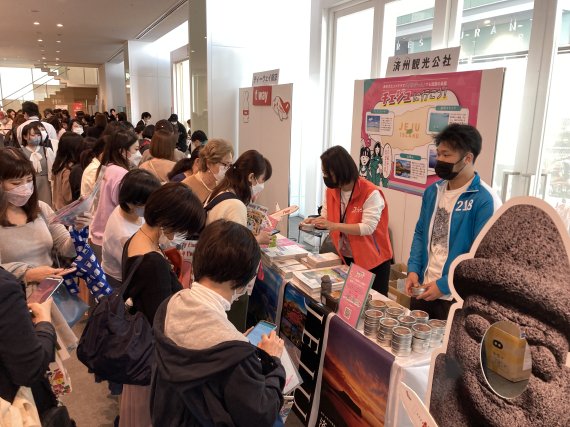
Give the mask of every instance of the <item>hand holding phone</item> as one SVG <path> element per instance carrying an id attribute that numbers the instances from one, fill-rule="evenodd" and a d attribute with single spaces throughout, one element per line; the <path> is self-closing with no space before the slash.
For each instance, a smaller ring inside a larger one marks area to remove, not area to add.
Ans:
<path id="1" fill-rule="evenodd" d="M 250 343 L 257 346 L 261 340 L 263 335 L 269 336 L 271 332 L 276 330 L 277 326 L 275 324 L 262 320 L 246 335 Z"/>
<path id="2" fill-rule="evenodd" d="M 47 277 L 41 281 L 37 287 L 28 298 L 28 303 L 42 303 L 49 299 L 54 293 L 63 281 L 63 277 Z"/>
<path id="3" fill-rule="evenodd" d="M 263 350 L 271 356 L 277 357 L 281 357 L 284 347 L 284 343 L 283 339 L 282 339 L 277 336 L 275 331 L 271 331 L 269 336 L 263 335 L 261 340 L 258 345 L 259 348 Z"/>

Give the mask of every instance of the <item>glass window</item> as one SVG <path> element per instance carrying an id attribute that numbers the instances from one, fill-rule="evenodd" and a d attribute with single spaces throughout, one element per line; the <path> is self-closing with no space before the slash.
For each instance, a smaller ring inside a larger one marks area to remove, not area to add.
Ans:
<path id="1" fill-rule="evenodd" d="M 501 2 L 493 1 L 465 1 L 461 30 L 459 71 L 487 69 L 506 67 L 501 109 L 495 163 L 493 187 L 500 188 L 504 171 L 515 168 L 515 153 L 517 149 L 518 137 L 523 99 L 529 45 L 532 23 L 533 1 L 529 0 L 518 6 L 516 13 L 509 9 L 509 13 L 504 13 L 499 4 L 484 10 L 477 8 L 483 5 Z"/>
<path id="2" fill-rule="evenodd" d="M 189 59 L 174 64 L 174 83 L 175 81 L 174 100 L 175 110 L 180 118 L 184 118 L 184 121 L 191 117 L 191 109 L 190 102 L 191 104 L 190 87 L 190 80 Z"/>
<path id="3" fill-rule="evenodd" d="M 570 111 L 567 106 L 568 84 L 568 76 L 570 72 L 570 0 L 566 0 L 563 5 L 561 25 L 558 42 L 559 49 L 554 63 L 551 82 L 541 160 L 541 184 L 538 189 L 538 196 L 544 196 L 546 201 L 556 208 L 570 232 Z"/>
<path id="4" fill-rule="evenodd" d="M 2 97 L 7 100 L 11 100 L 21 98 L 24 100 L 34 100 L 32 82 L 32 72 L 30 68 L 18 68 L 4 67 L 0 69 Z M 5 106 L 5 108 L 10 108 L 10 106 Z"/>
<path id="5" fill-rule="evenodd" d="M 402 55 L 430 51 L 432 42 L 432 35 L 434 12 L 434 7 L 430 8 L 397 17 L 396 30 L 396 35 L 394 55 Z M 431 2 L 424 2 L 424 6 Z"/>
<path id="6" fill-rule="evenodd" d="M 334 49 L 330 127 L 330 146 L 340 145 L 350 151 L 351 142 L 354 84 L 355 80 L 370 78 L 371 68 L 373 24 L 374 14 L 373 7 L 361 11 L 338 17 L 335 21 Z"/>

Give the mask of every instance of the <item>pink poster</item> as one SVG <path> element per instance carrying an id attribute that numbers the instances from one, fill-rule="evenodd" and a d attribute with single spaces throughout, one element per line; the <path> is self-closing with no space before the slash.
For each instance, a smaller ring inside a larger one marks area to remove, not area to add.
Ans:
<path id="1" fill-rule="evenodd" d="M 347 279 L 343 288 L 337 313 L 344 321 L 353 327 L 356 328 L 371 286 L 375 276 L 374 274 L 353 263 L 352 263 L 349 270 Z"/>
<path id="2" fill-rule="evenodd" d="M 359 171 L 360 175 L 380 186 L 421 195 L 425 189 L 439 179 L 435 174 L 436 148 L 432 139 L 448 125 L 454 123 L 468 124 L 476 126 L 480 92 L 482 71 L 463 72 L 399 77 L 366 80 L 364 84 Z"/>

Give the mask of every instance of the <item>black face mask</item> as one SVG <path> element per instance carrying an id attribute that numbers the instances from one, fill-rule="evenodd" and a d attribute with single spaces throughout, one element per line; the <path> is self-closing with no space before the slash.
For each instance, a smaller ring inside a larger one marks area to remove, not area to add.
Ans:
<path id="1" fill-rule="evenodd" d="M 446 162 L 437 160 L 435 168 L 435 171 L 438 177 L 444 180 L 448 180 L 448 181 L 452 180 L 462 171 L 465 166 L 459 171 L 453 171 L 454 166 L 462 162 L 464 158 L 461 158 L 458 162 L 454 163 Z"/>
<path id="2" fill-rule="evenodd" d="M 333 189 L 338 187 L 338 185 L 329 177 L 327 177 L 323 176 L 324 183 L 328 188 Z"/>

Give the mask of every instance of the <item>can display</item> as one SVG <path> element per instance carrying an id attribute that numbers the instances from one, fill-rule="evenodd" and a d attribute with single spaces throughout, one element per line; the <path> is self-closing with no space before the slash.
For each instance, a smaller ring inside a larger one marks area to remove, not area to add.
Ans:
<path id="1" fill-rule="evenodd" d="M 446 321 L 436 319 L 432 319 L 428 321 L 428 325 L 432 327 L 431 335 L 429 340 L 429 344 L 431 348 L 435 348 L 442 345 L 446 327 Z"/>
<path id="2" fill-rule="evenodd" d="M 399 322 L 397 320 L 390 318 L 382 318 L 379 323 L 379 328 L 377 334 L 377 340 L 380 345 L 387 347 L 391 345 L 392 335 L 393 328 L 398 326 Z"/>
<path id="3" fill-rule="evenodd" d="M 402 326 L 404 326 L 410 328 L 416 323 L 416 319 L 414 317 L 406 315 L 402 315 L 398 317 L 398 320 Z"/>
<path id="4" fill-rule="evenodd" d="M 410 355 L 412 350 L 412 340 L 413 336 L 410 328 L 403 326 L 395 326 L 392 331 L 392 335 L 391 348 L 394 355 L 404 357 Z"/>
<path id="5" fill-rule="evenodd" d="M 413 310 L 410 312 L 410 316 L 414 317 L 418 323 L 428 323 L 429 319 L 429 317 L 428 313 L 422 310 Z"/>
<path id="6" fill-rule="evenodd" d="M 377 333 L 380 321 L 384 317 L 384 313 L 382 311 L 373 309 L 369 309 L 364 312 L 364 334 L 367 336 L 373 336 Z"/>
<path id="7" fill-rule="evenodd" d="M 386 316 L 397 320 L 399 316 L 403 315 L 405 313 L 404 309 L 400 308 L 391 307 L 386 309 Z"/>

